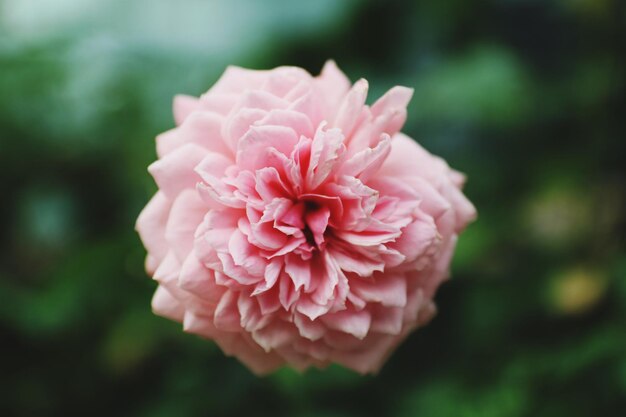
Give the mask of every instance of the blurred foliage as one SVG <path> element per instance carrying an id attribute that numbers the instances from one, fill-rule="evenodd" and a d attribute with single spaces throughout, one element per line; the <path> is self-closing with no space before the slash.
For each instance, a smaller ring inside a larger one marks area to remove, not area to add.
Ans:
<path id="1" fill-rule="evenodd" d="M 623 416 L 626 412 L 626 233 L 625 3 L 620 0 L 358 1 L 261 1 L 35 0 L 0 0 L 0 255 L 0 416 L 337 416 L 497 417 L 502 416 Z M 133 229 L 134 219 L 156 188 L 145 169 L 155 157 L 153 136 L 172 126 L 171 99 L 175 93 L 201 94 L 230 63 L 261 69 L 290 63 L 318 72 L 326 58 L 334 58 L 352 79 L 368 77 L 375 97 L 396 83 L 416 88 L 405 131 L 469 176 L 466 192 L 481 214 L 460 241 L 452 278 L 438 293 L 439 315 L 430 325 L 409 337 L 378 376 L 361 377 L 336 366 L 302 375 L 286 368 L 267 378 L 256 378 L 233 359 L 224 357 L 213 344 L 182 333 L 178 325 L 152 315 L 149 305 L 154 286 L 143 270 L 144 251 Z"/>

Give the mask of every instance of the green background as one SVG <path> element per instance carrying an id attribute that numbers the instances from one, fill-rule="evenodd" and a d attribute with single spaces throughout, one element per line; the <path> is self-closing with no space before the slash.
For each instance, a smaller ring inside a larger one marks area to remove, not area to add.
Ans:
<path id="1" fill-rule="evenodd" d="M 626 19 L 622 0 L 351 1 L 35 0 L 0 0 L 0 416 L 424 416 L 429 417 L 570 416 L 626 416 L 626 148 L 624 92 Z M 339 367 L 299 374 L 288 369 L 260 379 L 208 342 L 182 332 L 179 325 L 152 315 L 149 302 L 156 285 L 143 271 L 144 249 L 133 229 L 136 216 L 156 189 L 145 168 L 156 158 L 153 137 L 172 126 L 171 97 L 178 93 L 201 95 L 230 63 L 258 69 L 297 64 L 317 74 L 327 58 L 334 58 L 351 79 L 369 78 L 372 99 L 397 83 L 416 88 L 404 131 L 470 177 L 465 192 L 478 208 L 480 218 L 463 234 L 453 265 L 453 277 L 437 294 L 439 313 L 430 325 L 409 337 L 377 376 L 362 377 Z"/>

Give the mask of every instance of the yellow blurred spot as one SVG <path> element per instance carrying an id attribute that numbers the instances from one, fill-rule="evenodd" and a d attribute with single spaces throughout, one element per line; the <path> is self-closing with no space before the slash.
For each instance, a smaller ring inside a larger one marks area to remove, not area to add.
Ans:
<path id="1" fill-rule="evenodd" d="M 606 291 L 608 284 L 606 277 L 599 271 L 581 267 L 576 267 L 557 275 L 554 279 L 551 294 L 551 301 L 552 305 L 559 313 L 566 314 L 580 314 L 586 312 L 598 303 Z"/>

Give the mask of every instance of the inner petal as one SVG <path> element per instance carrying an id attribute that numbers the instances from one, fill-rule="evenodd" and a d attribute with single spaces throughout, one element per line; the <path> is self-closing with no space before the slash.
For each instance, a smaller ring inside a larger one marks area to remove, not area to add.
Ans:
<path id="1" fill-rule="evenodd" d="M 305 214 L 305 220 L 307 228 L 311 235 L 316 246 L 320 247 L 324 242 L 324 235 L 327 228 L 330 215 L 330 211 L 328 207 L 321 207 L 316 205 L 312 202 L 307 202 L 307 210 Z M 307 235 L 306 231 L 304 235 Z"/>

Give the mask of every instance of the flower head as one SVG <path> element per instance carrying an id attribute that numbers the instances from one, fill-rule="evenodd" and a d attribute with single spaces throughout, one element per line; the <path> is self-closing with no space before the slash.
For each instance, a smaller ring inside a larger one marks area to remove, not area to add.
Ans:
<path id="1" fill-rule="evenodd" d="M 229 67 L 217 83 L 200 98 L 177 96 L 173 105 L 177 127 L 156 137 L 159 159 L 148 168 L 160 189 L 138 218 L 137 229 L 148 251 L 146 266 L 159 285 L 153 299 L 154 312 L 183 323 L 184 330 L 214 340 L 226 354 L 234 355 L 257 373 L 266 373 L 286 363 L 299 369 L 336 362 L 362 373 L 377 371 L 390 353 L 410 331 L 430 320 L 435 311 L 432 297 L 447 274 L 458 233 L 475 217 L 475 209 L 460 191 L 464 177 L 400 132 L 413 90 L 395 86 L 371 106 L 365 105 L 368 83 L 361 79 L 353 85 L 331 60 L 317 78 L 297 67 L 281 67 L 264 72 Z"/>

